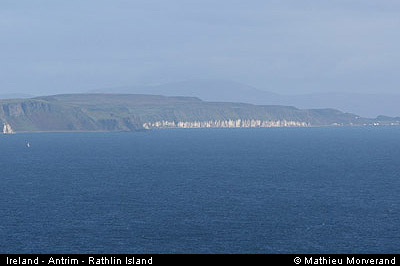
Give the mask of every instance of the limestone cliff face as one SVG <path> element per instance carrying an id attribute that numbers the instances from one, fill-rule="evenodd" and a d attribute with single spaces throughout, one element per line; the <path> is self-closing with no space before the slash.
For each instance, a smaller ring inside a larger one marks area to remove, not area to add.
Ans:
<path id="1" fill-rule="evenodd" d="M 244 120 L 240 119 L 232 120 L 228 120 L 221 120 L 199 121 L 190 121 L 192 122 L 184 121 L 177 121 L 179 122 L 171 121 L 159 121 L 147 123 L 143 123 L 143 127 L 147 129 L 156 128 L 245 128 L 268 127 L 307 127 L 312 125 L 306 122 L 292 121 L 281 120 L 273 121 L 265 121 L 254 119 L 249 120 L 247 119 Z"/>
<path id="2" fill-rule="evenodd" d="M 3 133 L 12 131 L 21 132 L 56 131 L 128 131 L 135 130 L 139 125 L 132 116 L 124 117 L 103 115 L 102 117 L 94 117 L 87 113 L 85 109 L 75 106 L 71 106 L 67 104 L 60 104 L 52 102 L 47 102 L 42 100 L 28 99 L 30 100 L 0 101 L 0 125 L 7 123 L 7 128 L 3 127 Z"/>
<path id="3" fill-rule="evenodd" d="M 13 134 L 15 133 L 9 124 L 3 123 L 3 134 Z"/>
<path id="4" fill-rule="evenodd" d="M 85 117 L 81 115 L 79 110 L 72 108 L 68 108 L 43 101 L 37 100 L 13 100 L 15 101 L 0 102 L 0 120 L 6 121 L 16 132 L 27 131 L 53 131 L 76 130 L 83 128 L 94 128 L 90 119 L 85 119 Z"/>
<path id="5" fill-rule="evenodd" d="M 39 101 L 26 101 L 22 102 L 13 102 L 5 104 L 3 104 L 1 109 L 2 113 L 6 116 L 13 117 L 17 117 L 24 116 L 30 114 L 34 112 L 50 112 L 51 110 L 51 105 L 48 103 L 43 102 Z"/>

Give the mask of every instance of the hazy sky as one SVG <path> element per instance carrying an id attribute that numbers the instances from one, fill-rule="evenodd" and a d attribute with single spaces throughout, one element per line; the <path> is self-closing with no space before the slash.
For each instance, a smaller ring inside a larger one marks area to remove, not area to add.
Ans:
<path id="1" fill-rule="evenodd" d="M 192 79 L 223 79 L 244 83 L 265 90 L 281 93 L 299 93 L 337 91 L 399 93 L 400 89 L 400 0 L 275 0 L 246 0 L 77 0 L 0 0 L 0 93 L 19 92 L 37 94 L 49 94 L 86 91 L 101 88 L 135 85 L 154 84 Z"/>

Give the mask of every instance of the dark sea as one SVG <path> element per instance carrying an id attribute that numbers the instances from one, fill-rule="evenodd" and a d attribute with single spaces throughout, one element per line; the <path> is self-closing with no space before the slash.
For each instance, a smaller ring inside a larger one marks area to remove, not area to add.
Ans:
<path id="1" fill-rule="evenodd" d="M 177 129 L 127 133 L 49 133 L 0 135 L 0 253 L 400 253 L 400 127 L 330 127 L 323 128 L 203 129 Z"/>

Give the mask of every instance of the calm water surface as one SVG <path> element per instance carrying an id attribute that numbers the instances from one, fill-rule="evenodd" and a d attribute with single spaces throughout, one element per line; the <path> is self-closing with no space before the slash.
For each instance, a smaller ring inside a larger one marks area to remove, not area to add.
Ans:
<path id="1" fill-rule="evenodd" d="M 0 135 L 0 253 L 400 253 L 400 127 L 382 128 L 310 128 L 159 130 L 135 133 L 53 133 Z M 29 149 L 25 144 L 26 140 L 32 145 Z"/>

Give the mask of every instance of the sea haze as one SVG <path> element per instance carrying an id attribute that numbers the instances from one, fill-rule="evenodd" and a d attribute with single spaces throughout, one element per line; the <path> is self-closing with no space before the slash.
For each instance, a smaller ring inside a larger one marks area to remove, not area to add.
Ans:
<path id="1" fill-rule="evenodd" d="M 128 133 L 52 133 L 0 135 L 0 250 L 4 253 L 400 253 L 400 127 L 345 127 L 340 128 L 195 129 L 175 129 Z"/>

